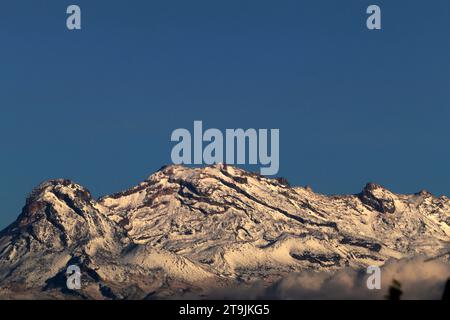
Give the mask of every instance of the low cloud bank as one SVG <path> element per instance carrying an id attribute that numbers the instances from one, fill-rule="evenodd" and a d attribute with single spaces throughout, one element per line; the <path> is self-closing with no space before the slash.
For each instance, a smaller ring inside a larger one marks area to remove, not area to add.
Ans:
<path id="1" fill-rule="evenodd" d="M 343 269 L 332 274 L 324 272 L 306 272 L 292 274 L 281 279 L 269 286 L 259 282 L 249 287 L 240 286 L 219 290 L 215 289 L 209 296 L 214 299 L 386 299 L 391 285 L 394 279 L 401 283 L 402 294 L 401 299 L 441 299 L 447 279 L 450 278 L 450 263 L 440 260 L 426 261 L 424 257 L 414 257 L 416 258 L 398 260 L 392 259 L 387 261 L 381 268 L 381 289 L 369 290 L 366 285 L 367 279 L 370 275 L 365 270 Z"/>

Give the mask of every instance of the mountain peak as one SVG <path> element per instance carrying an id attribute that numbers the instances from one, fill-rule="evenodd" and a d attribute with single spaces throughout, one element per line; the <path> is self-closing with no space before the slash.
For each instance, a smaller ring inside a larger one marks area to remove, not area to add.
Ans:
<path id="1" fill-rule="evenodd" d="M 425 197 L 433 197 L 433 194 L 427 190 L 423 189 L 424 190 L 421 190 L 414 195 Z"/>
<path id="2" fill-rule="evenodd" d="M 378 189 L 387 189 L 382 186 L 376 183 L 372 182 L 369 182 L 365 185 L 364 190 L 370 191 Z"/>
<path id="3" fill-rule="evenodd" d="M 382 213 L 394 213 L 396 209 L 394 200 L 395 196 L 394 194 L 385 188 L 378 184 L 370 182 L 365 186 L 363 190 L 358 196 L 363 203 L 372 208 Z"/>
<path id="4" fill-rule="evenodd" d="M 71 180 L 67 179 L 51 179 L 43 182 L 33 189 L 27 199 L 27 203 L 29 203 L 40 200 L 44 199 L 46 195 L 51 194 L 64 194 L 72 198 L 81 198 L 86 201 L 88 201 L 92 199 L 91 193 L 87 189 Z"/>
<path id="5" fill-rule="evenodd" d="M 106 234 L 110 234 L 111 239 L 105 238 L 105 246 L 111 246 L 107 242 L 115 241 L 121 232 L 116 230 L 117 226 L 99 211 L 97 203 L 91 196 L 90 192 L 85 188 L 68 179 L 51 179 L 43 182 L 34 189 L 28 197 L 20 215 L 14 223 L 2 232 L 16 239 L 22 239 L 29 244 L 29 251 L 33 245 L 34 250 L 39 250 L 51 248 L 58 250 L 72 246 L 78 246 L 98 238 L 103 238 Z"/>

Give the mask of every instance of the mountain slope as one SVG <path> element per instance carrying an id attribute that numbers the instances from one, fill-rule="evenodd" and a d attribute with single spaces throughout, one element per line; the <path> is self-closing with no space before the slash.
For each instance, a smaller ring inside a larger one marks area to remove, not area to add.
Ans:
<path id="1" fill-rule="evenodd" d="M 414 195 L 398 195 L 376 184 L 368 184 L 360 194 L 343 196 L 327 196 L 315 193 L 308 188 L 290 187 L 285 179 L 270 179 L 229 166 L 219 164 L 204 168 L 188 168 L 180 166 L 164 167 L 134 188 L 95 200 L 86 189 L 68 180 L 53 180 L 43 183 L 33 191 L 17 221 L 0 233 L 0 297 L 89 298 L 160 298 L 178 296 L 191 292 L 203 295 L 210 287 L 225 287 L 238 283 L 249 284 L 260 279 L 270 283 L 291 272 L 310 270 L 332 272 L 346 267 L 359 268 L 371 265 L 382 265 L 388 258 L 400 258 L 418 255 L 435 256 L 448 249 L 450 240 L 450 200 L 446 197 L 436 197 L 424 191 Z M 79 264 L 83 275 L 83 285 L 80 291 L 69 291 L 65 285 L 65 270 L 69 264 Z"/>

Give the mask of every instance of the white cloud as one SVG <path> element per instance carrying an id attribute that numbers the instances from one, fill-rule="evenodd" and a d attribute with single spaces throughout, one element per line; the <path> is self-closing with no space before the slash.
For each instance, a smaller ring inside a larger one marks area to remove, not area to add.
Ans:
<path id="1" fill-rule="evenodd" d="M 446 281 L 450 276 L 450 263 L 439 260 L 425 262 L 425 257 L 414 257 L 416 258 L 398 260 L 392 259 L 387 261 L 381 269 L 381 290 L 369 290 L 366 285 L 368 275 L 365 270 L 344 269 L 332 274 L 324 272 L 306 272 L 289 275 L 266 287 L 261 281 L 249 287 L 239 286 L 222 290 L 214 290 L 211 298 L 226 299 L 385 299 L 391 284 L 394 279 L 400 282 L 403 293 L 401 299 L 441 299 Z"/>

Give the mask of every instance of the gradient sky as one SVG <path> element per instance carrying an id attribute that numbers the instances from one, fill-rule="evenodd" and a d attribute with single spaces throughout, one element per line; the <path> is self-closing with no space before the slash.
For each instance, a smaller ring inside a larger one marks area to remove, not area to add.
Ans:
<path id="1" fill-rule="evenodd" d="M 42 181 L 51 178 L 70 178 L 85 186 L 96 196 L 115 192 L 137 184 L 163 165 L 170 163 L 170 133 L 177 128 L 192 128 L 193 120 L 203 120 L 204 128 L 280 128 L 280 176 L 287 177 L 293 185 L 309 185 L 320 193 L 358 193 L 367 181 L 377 182 L 396 192 L 409 194 L 425 188 L 436 194 L 450 195 L 450 2 L 446 0 L 421 1 L 301 0 L 154 1 L 72 0 L 10 0 L 0 4 L 0 130 L 0 227 L 4 227 L 18 216 L 29 191 Z M 66 6 L 77 3 L 82 9 L 82 30 L 73 32 L 66 30 Z M 382 31 L 366 30 L 366 7 L 377 3 L 382 9 Z"/>

